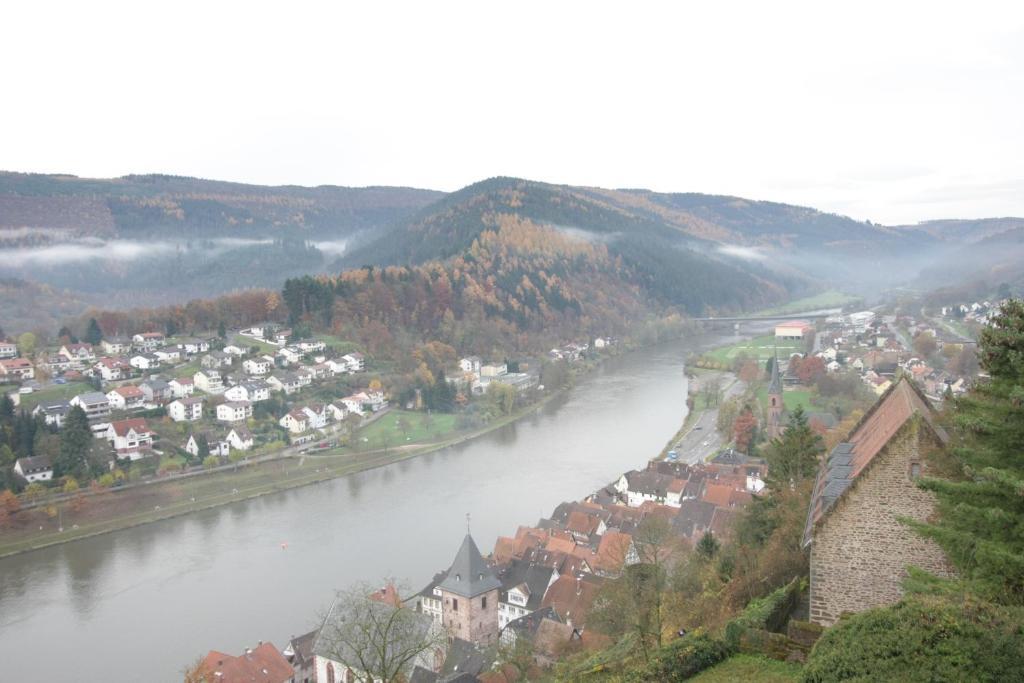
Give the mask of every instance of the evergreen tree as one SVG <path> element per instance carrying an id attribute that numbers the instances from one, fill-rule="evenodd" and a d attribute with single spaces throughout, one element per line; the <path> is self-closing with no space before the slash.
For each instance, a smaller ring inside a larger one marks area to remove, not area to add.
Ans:
<path id="1" fill-rule="evenodd" d="M 66 339 L 70 343 L 78 343 L 78 339 L 66 324 L 59 329 L 58 334 L 58 339 Z"/>
<path id="2" fill-rule="evenodd" d="M 227 335 L 226 326 L 223 320 L 221 320 L 218 325 L 218 337 L 223 340 L 226 339 Z"/>
<path id="3" fill-rule="evenodd" d="M 67 415 L 61 434 L 59 452 L 53 463 L 54 469 L 54 477 L 73 476 L 84 479 L 87 472 L 87 455 L 91 446 L 93 437 L 85 411 L 79 406 L 72 406 Z"/>
<path id="4" fill-rule="evenodd" d="M 934 539 L 944 548 L 964 579 L 983 596 L 998 602 L 1017 605 L 1024 604 L 1024 442 L 1024 303 L 1020 299 L 1007 301 L 1000 313 L 980 335 L 980 363 L 990 379 L 979 384 L 967 395 L 955 401 L 949 415 L 951 439 L 950 449 L 959 480 L 924 479 L 920 485 L 937 493 L 940 514 L 937 524 L 913 524 L 919 531 Z"/>
<path id="5" fill-rule="evenodd" d="M 13 423 L 12 445 L 18 457 L 31 457 L 34 453 L 35 435 L 38 425 L 36 421 L 27 411 L 23 410 L 18 413 Z"/>
<path id="6" fill-rule="evenodd" d="M 210 454 L 209 442 L 205 435 L 200 434 L 195 437 L 197 444 L 197 459 L 201 461 L 205 460 Z"/>
<path id="7" fill-rule="evenodd" d="M 821 436 L 811 429 L 802 407 L 798 406 L 791 414 L 785 430 L 780 437 L 772 441 L 764 450 L 764 456 L 768 464 L 768 483 L 774 491 L 793 486 L 816 475 L 820 456 L 824 451 L 824 444 Z"/>
<path id="8" fill-rule="evenodd" d="M 91 317 L 83 340 L 87 343 L 93 345 L 97 345 L 102 341 L 103 333 L 96 319 Z"/>

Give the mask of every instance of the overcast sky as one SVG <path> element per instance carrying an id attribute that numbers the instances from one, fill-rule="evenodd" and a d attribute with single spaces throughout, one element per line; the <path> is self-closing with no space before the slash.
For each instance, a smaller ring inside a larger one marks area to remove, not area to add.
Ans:
<path id="1" fill-rule="evenodd" d="M 825 3 L 714 3 L 714 9 L 657 7 L 637 2 L 322 3 L 282 2 L 54 3 L 36 1 L 5 4 L 0 23 L 0 169 L 100 176 L 158 172 L 271 184 L 403 185 L 452 190 L 489 176 L 509 175 L 560 183 L 721 193 L 804 204 L 879 222 L 910 222 L 939 217 L 1024 216 L 1024 3 Z"/>

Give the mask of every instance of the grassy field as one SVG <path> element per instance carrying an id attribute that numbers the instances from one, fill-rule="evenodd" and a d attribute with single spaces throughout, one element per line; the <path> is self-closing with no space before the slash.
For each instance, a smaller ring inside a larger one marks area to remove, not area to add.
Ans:
<path id="1" fill-rule="evenodd" d="M 39 404 L 44 402 L 62 400 L 69 400 L 78 394 L 93 391 L 92 387 L 84 382 L 70 382 L 63 385 L 53 385 L 29 394 L 21 394 L 19 407 L 29 411 L 33 409 Z"/>
<path id="2" fill-rule="evenodd" d="M 733 359 L 742 353 L 761 362 L 767 361 L 777 351 L 780 358 L 787 358 L 791 353 L 803 351 L 803 342 L 795 340 L 776 340 L 774 335 L 764 335 L 730 345 L 717 348 L 704 354 L 705 357 L 719 363 L 730 364 Z"/>
<path id="3" fill-rule="evenodd" d="M 235 345 L 243 349 L 247 350 L 251 347 L 256 347 L 262 352 L 267 352 L 273 354 L 281 347 L 253 338 L 236 334 L 230 338 L 230 343 Z"/>
<path id="4" fill-rule="evenodd" d="M 860 297 L 843 293 L 836 290 L 830 290 L 825 292 L 793 301 L 783 305 L 759 311 L 753 315 L 773 315 L 796 314 L 801 312 L 840 307 L 862 299 Z"/>
<path id="5" fill-rule="evenodd" d="M 367 442 L 361 442 L 361 448 L 377 449 L 410 443 L 420 443 L 440 440 L 452 435 L 455 430 L 456 417 L 452 414 L 438 414 L 427 415 L 423 413 L 400 410 L 392 410 L 386 415 L 359 432 L 360 439 L 365 438 Z"/>
<path id="6" fill-rule="evenodd" d="M 801 668 L 800 664 L 777 661 L 766 657 L 746 654 L 737 654 L 690 679 L 695 683 L 732 683 L 738 681 L 750 681 L 756 683 L 786 683 L 801 680 Z"/>

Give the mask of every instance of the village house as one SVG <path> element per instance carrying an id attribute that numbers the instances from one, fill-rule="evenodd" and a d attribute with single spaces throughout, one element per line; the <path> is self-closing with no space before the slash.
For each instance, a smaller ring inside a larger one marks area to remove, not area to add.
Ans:
<path id="1" fill-rule="evenodd" d="M 558 578 L 558 574 L 553 568 L 530 563 L 522 560 L 514 559 L 507 564 L 495 569 L 501 585 L 499 596 L 499 630 L 508 624 L 541 608 L 544 595 L 550 586 Z"/>
<path id="2" fill-rule="evenodd" d="M 829 627 L 845 612 L 856 612 L 897 602 L 903 595 L 903 583 L 910 565 L 940 576 L 952 576 L 953 570 L 936 542 L 921 537 L 900 520 L 906 518 L 925 522 L 935 511 L 935 495 L 918 487 L 915 480 L 929 473 L 928 451 L 942 446 L 948 439 L 929 403 L 910 380 L 899 380 L 883 395 L 844 440 L 833 448 L 819 471 L 808 512 L 803 544 L 810 549 L 810 620 Z"/>
<path id="3" fill-rule="evenodd" d="M 126 458 L 134 461 L 149 456 L 153 444 L 154 434 L 148 426 L 144 418 L 136 418 L 110 422 L 106 436 L 107 440 L 111 442 L 119 459 Z"/>
<path id="4" fill-rule="evenodd" d="M 258 681 L 260 683 L 293 683 L 295 671 L 281 652 L 271 643 L 262 641 L 254 648 L 247 648 L 241 656 L 234 656 L 216 651 L 210 651 L 203 660 L 202 665 L 204 670 L 208 672 L 209 680 L 227 683 Z M 335 683 L 347 683 L 339 678 Z M 327 683 L 326 677 L 323 681 Z"/>
<path id="5" fill-rule="evenodd" d="M 182 360 L 182 352 L 177 346 L 166 346 L 157 349 L 152 352 L 161 363 L 175 364 Z"/>
<path id="6" fill-rule="evenodd" d="M 638 507 L 647 501 L 665 503 L 669 496 L 669 491 L 673 486 L 675 478 L 669 475 L 664 475 L 650 470 L 642 471 L 633 470 L 622 475 L 615 485 L 615 489 L 625 497 L 626 504 L 630 507 Z M 681 495 L 682 488 L 676 487 Z M 680 499 L 677 494 L 674 499 Z"/>
<path id="7" fill-rule="evenodd" d="M 192 396 L 174 400 L 167 405 L 167 413 L 170 418 L 176 422 L 189 421 L 196 421 L 202 419 L 204 398 Z"/>
<path id="8" fill-rule="evenodd" d="M 225 398 L 231 401 L 249 401 L 253 403 L 269 399 L 271 389 L 269 384 L 262 380 L 253 380 L 249 381 L 244 381 L 227 389 L 224 393 Z"/>
<path id="9" fill-rule="evenodd" d="M 131 375 L 131 366 L 124 359 L 120 358 L 103 357 L 99 359 L 93 367 L 95 371 L 99 372 L 104 381 L 116 381 L 127 378 Z"/>
<path id="10" fill-rule="evenodd" d="M 298 363 L 301 359 L 303 354 L 296 347 L 283 347 L 277 351 L 276 356 L 280 357 L 284 362 L 286 364 L 291 364 Z"/>
<path id="11" fill-rule="evenodd" d="M 131 410 L 143 407 L 145 396 L 139 387 L 132 385 L 125 385 L 114 389 L 107 393 L 107 398 L 109 402 L 110 406 L 113 410 Z"/>
<path id="12" fill-rule="evenodd" d="M 308 417 L 305 412 L 299 409 L 293 409 L 279 420 L 279 425 L 285 428 L 292 434 L 299 434 L 308 431 Z"/>
<path id="13" fill-rule="evenodd" d="M 317 340 L 303 340 L 296 343 L 295 345 L 302 353 L 306 354 L 326 350 L 326 345 L 323 341 Z"/>
<path id="14" fill-rule="evenodd" d="M 100 392 L 88 392 L 75 396 L 70 401 L 70 405 L 81 407 L 90 421 L 102 419 L 110 416 L 111 412 L 111 408 L 109 400 L 107 396 Z"/>
<path id="15" fill-rule="evenodd" d="M 143 393 L 147 402 L 163 402 L 173 398 L 173 392 L 168 382 L 162 379 L 156 378 L 152 378 L 142 382 L 139 386 Z"/>
<path id="16" fill-rule="evenodd" d="M 234 344 L 230 344 L 223 347 L 223 352 L 231 355 L 239 357 L 243 356 L 248 352 L 240 346 Z"/>
<path id="17" fill-rule="evenodd" d="M 175 399 L 193 395 L 195 388 L 194 379 L 186 377 L 171 379 L 168 384 Z"/>
<path id="18" fill-rule="evenodd" d="M 302 380 L 294 373 L 285 372 L 273 374 L 269 376 L 266 381 L 276 391 L 282 391 L 287 395 L 297 392 L 302 388 Z"/>
<path id="19" fill-rule="evenodd" d="M 250 375 L 261 376 L 265 375 L 270 372 L 274 365 L 272 361 L 263 356 L 243 360 L 242 366 L 245 373 Z"/>
<path id="20" fill-rule="evenodd" d="M 141 370 L 150 370 L 157 369 L 161 363 L 160 359 L 155 353 L 137 353 L 131 356 L 129 360 L 131 367 Z"/>
<path id="21" fill-rule="evenodd" d="M 228 432 L 226 439 L 232 449 L 242 451 L 250 450 L 254 445 L 254 438 L 249 429 L 242 425 L 235 425 Z"/>
<path id="22" fill-rule="evenodd" d="M 348 411 L 343 403 L 339 401 L 332 402 L 325 407 L 330 418 L 337 422 L 342 422 L 348 413 Z"/>
<path id="23" fill-rule="evenodd" d="M 313 653 L 313 645 L 319 633 L 319 628 L 297 637 L 292 637 L 282 653 L 294 670 L 294 675 L 290 683 L 315 683 L 315 657 Z M 343 681 L 336 681 L 336 683 L 343 683 Z"/>
<path id="24" fill-rule="evenodd" d="M 252 416 L 253 409 L 251 403 L 247 401 L 228 401 L 217 406 L 216 411 L 216 416 L 218 421 L 227 422 L 241 422 Z"/>
<path id="25" fill-rule="evenodd" d="M 83 343 L 72 343 L 61 346 L 58 353 L 74 363 L 81 364 L 91 363 L 96 359 L 91 345 Z"/>
<path id="26" fill-rule="evenodd" d="M 70 407 L 70 403 L 66 401 L 59 401 L 42 402 L 36 405 L 32 412 L 33 417 L 43 416 L 45 424 L 58 428 L 62 427 Z"/>
<path id="27" fill-rule="evenodd" d="M 476 356 L 471 356 L 460 359 L 459 364 L 460 370 L 465 373 L 470 373 L 479 374 L 482 363 L 481 357 Z"/>
<path id="28" fill-rule="evenodd" d="M 232 366 L 233 360 L 233 356 L 222 351 L 214 350 L 203 356 L 201 360 L 201 366 L 205 368 L 219 369 Z"/>
<path id="29" fill-rule="evenodd" d="M 117 356 L 129 354 L 132 349 L 132 345 L 131 340 L 125 337 L 116 337 L 104 338 L 101 342 L 101 346 L 104 352 L 109 355 L 113 355 Z"/>
<path id="30" fill-rule="evenodd" d="M 225 457 L 229 455 L 230 451 L 230 445 L 228 441 L 219 437 L 208 431 L 190 434 L 183 448 L 187 452 L 193 457 L 198 457 L 201 449 L 200 444 L 205 440 L 209 454 L 214 456 Z"/>
<path id="31" fill-rule="evenodd" d="M 181 350 L 185 354 L 189 356 L 208 352 L 210 348 L 209 342 L 205 340 L 190 337 L 181 339 L 177 344 L 177 348 Z"/>
<path id="32" fill-rule="evenodd" d="M 343 355 L 342 358 L 346 363 L 349 373 L 357 373 L 365 371 L 365 358 L 362 353 L 357 352 L 353 352 L 348 354 Z"/>
<path id="33" fill-rule="evenodd" d="M 35 375 L 34 367 L 28 359 L 22 358 L 14 358 L 8 359 L 0 360 L 0 376 L 6 380 L 21 381 L 34 379 Z"/>
<path id="34" fill-rule="evenodd" d="M 48 355 L 43 364 L 47 371 L 53 375 L 59 375 L 71 369 L 73 364 L 70 360 L 63 356 L 59 355 Z"/>
<path id="35" fill-rule="evenodd" d="M 193 380 L 196 388 L 209 394 L 220 394 L 223 390 L 222 376 L 219 370 L 211 369 L 204 369 L 197 372 L 193 375 Z"/>
<path id="36" fill-rule="evenodd" d="M 0 359 L 8 359 L 16 357 L 18 352 L 16 343 L 0 340 Z"/>
<path id="37" fill-rule="evenodd" d="M 300 387 L 310 386 L 314 377 L 314 373 L 304 366 L 295 370 L 294 375 L 298 379 Z"/>
<path id="38" fill-rule="evenodd" d="M 27 483 L 50 481 L 53 477 L 53 469 L 49 457 L 45 455 L 37 455 L 39 456 L 18 458 L 12 470 Z"/>
<path id="39" fill-rule="evenodd" d="M 154 332 L 135 334 L 132 338 L 132 342 L 135 349 L 148 352 L 154 351 L 164 344 L 165 337 L 162 333 Z"/>

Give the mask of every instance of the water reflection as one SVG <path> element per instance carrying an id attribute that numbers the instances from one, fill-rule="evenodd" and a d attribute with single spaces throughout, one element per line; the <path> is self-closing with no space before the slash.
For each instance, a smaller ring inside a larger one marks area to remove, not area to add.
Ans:
<path id="1" fill-rule="evenodd" d="M 83 680 L 134 681 L 139 670 L 155 672 L 154 680 L 177 680 L 182 666 L 210 648 L 236 652 L 262 638 L 283 645 L 287 637 L 307 627 L 335 589 L 356 581 L 395 576 L 417 588 L 450 561 L 464 530 L 466 512 L 473 512 L 473 532 L 485 553 L 497 537 L 548 514 L 562 500 L 581 497 L 660 450 L 677 427 L 686 402 L 679 346 L 617 358 L 566 395 L 553 398 L 531 417 L 473 441 L 390 466 L 260 498 L 0 561 L 0 645 L 4 680 Z M 40 642 L 62 642 L 62 657 L 21 657 L 2 654 L 36 652 Z M 111 639 L 119 642 L 116 663 L 109 658 Z"/>

